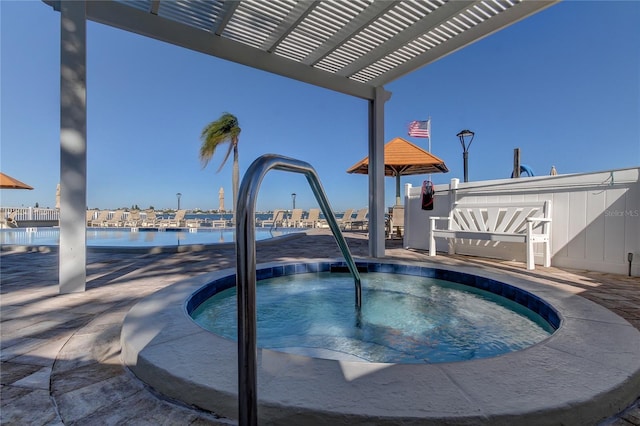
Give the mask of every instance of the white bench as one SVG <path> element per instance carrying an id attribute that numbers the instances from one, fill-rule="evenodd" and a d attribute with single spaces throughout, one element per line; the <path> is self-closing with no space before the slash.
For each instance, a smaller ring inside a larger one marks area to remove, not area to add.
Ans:
<path id="1" fill-rule="evenodd" d="M 544 243 L 544 255 L 543 266 L 550 267 L 551 249 L 550 245 L 551 223 L 551 201 L 538 201 L 538 202 L 471 204 L 457 204 L 452 208 L 449 217 L 430 217 L 430 239 L 429 256 L 436 256 L 435 238 L 447 238 L 449 243 L 449 254 L 455 254 L 455 239 L 483 240 L 526 243 L 526 259 L 527 269 L 531 270 L 535 269 L 533 243 Z M 447 229 L 436 229 L 436 220 L 447 220 Z"/>

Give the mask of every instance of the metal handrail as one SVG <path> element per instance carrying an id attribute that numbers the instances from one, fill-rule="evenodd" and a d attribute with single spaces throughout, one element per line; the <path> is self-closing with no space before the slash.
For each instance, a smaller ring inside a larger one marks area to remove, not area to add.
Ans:
<path id="1" fill-rule="evenodd" d="M 355 281 L 356 305 L 359 309 L 361 302 L 361 285 L 360 276 L 355 263 L 329 204 L 323 188 L 313 167 L 308 163 L 295 159 L 272 154 L 267 154 L 256 159 L 247 170 L 239 189 L 236 220 L 236 276 L 238 316 L 238 387 L 239 425 L 257 425 L 257 370 L 256 275 L 255 207 L 260 183 L 267 172 L 272 169 L 304 174 L 325 216 Z"/>

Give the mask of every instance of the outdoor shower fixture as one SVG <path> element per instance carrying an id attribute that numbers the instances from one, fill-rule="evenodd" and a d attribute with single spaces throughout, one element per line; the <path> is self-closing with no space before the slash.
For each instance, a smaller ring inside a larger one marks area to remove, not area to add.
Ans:
<path id="1" fill-rule="evenodd" d="M 468 182 L 468 150 L 473 140 L 475 133 L 469 130 L 462 130 L 456 135 L 460 140 L 461 145 L 463 150 L 464 172 L 464 182 Z M 465 138 L 467 138 L 468 142 L 467 144 Z"/>

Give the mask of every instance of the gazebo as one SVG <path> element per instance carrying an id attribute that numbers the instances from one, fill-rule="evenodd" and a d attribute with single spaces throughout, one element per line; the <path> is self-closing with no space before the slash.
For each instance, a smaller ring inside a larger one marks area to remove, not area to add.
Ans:
<path id="1" fill-rule="evenodd" d="M 61 293 L 84 291 L 86 279 L 86 234 L 85 223 L 87 167 L 86 96 L 87 89 L 86 51 L 86 21 L 91 20 L 200 52 L 364 99 L 368 101 L 369 214 L 370 228 L 369 254 L 374 257 L 384 256 L 384 104 L 391 96 L 383 86 L 395 80 L 558 2 L 554 0 L 505 0 L 453 1 L 437 0 L 395 1 L 339 0 L 330 2 L 305 0 L 259 1 L 228 1 L 214 0 L 205 2 L 162 0 L 120 1 L 42 0 L 61 14 L 61 125 L 60 134 L 61 148 L 60 265 L 59 280 Z"/>
<path id="2" fill-rule="evenodd" d="M 396 178 L 396 197 L 395 206 L 401 205 L 400 189 L 401 183 L 401 176 L 406 175 L 412 175 L 438 173 L 445 173 L 449 171 L 444 161 L 429 152 L 402 138 L 397 137 L 384 145 L 384 172 L 385 176 L 392 176 Z M 369 164 L 369 159 L 366 157 L 347 170 L 348 173 L 368 174 Z"/>

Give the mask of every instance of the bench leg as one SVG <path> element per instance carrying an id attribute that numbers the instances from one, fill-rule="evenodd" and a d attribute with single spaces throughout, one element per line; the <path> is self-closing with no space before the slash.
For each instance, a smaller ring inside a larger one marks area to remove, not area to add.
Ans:
<path id="1" fill-rule="evenodd" d="M 435 238 L 432 231 L 431 233 L 430 231 L 429 250 L 429 256 L 436 256 L 436 253 Z"/>
<path id="2" fill-rule="evenodd" d="M 544 264 L 542 264 L 546 267 L 550 267 L 551 266 L 550 263 L 551 254 L 550 253 L 551 249 L 550 245 L 550 241 L 547 241 L 543 244 L 545 245 L 544 256 Z"/>
<path id="3" fill-rule="evenodd" d="M 533 270 L 535 269 L 534 256 L 533 243 L 528 239 L 527 243 L 526 252 L 526 268 L 529 270 Z"/>

